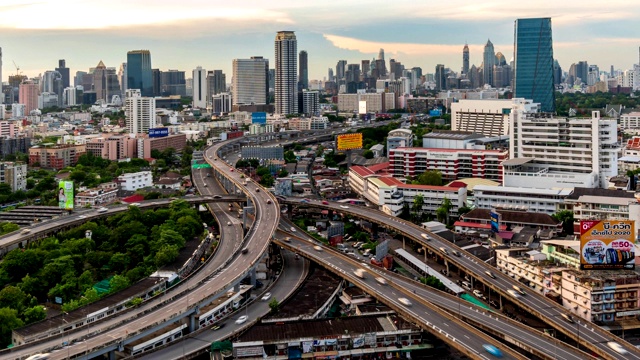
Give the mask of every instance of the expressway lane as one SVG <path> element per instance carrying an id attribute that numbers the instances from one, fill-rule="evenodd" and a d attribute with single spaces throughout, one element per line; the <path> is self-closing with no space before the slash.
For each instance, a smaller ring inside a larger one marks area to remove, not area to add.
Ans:
<path id="1" fill-rule="evenodd" d="M 322 251 L 318 251 L 313 248 L 318 243 L 310 238 L 302 239 L 298 238 L 300 232 L 286 234 L 283 230 L 282 235 L 287 234 L 291 239 L 289 243 L 277 239 L 278 244 L 299 253 L 341 276 L 357 286 L 368 291 L 382 302 L 398 310 L 404 316 L 408 316 L 414 321 L 418 321 L 425 327 L 430 328 L 430 332 L 451 344 L 461 346 L 471 356 L 486 360 L 494 358 L 483 349 L 483 344 L 492 344 L 499 348 L 508 359 L 522 359 L 526 357 L 501 344 L 492 338 L 439 309 L 412 293 L 409 289 L 394 285 L 393 279 L 389 278 L 388 285 L 381 285 L 373 279 L 377 276 L 386 277 L 384 272 L 376 272 L 370 265 L 358 262 L 348 257 L 326 248 Z M 352 273 L 359 268 L 364 268 L 368 274 L 364 280 L 357 277 Z M 399 301 L 400 297 L 412 298 L 412 305 L 406 306 Z M 584 359 L 582 356 L 576 359 Z"/>
<path id="2" fill-rule="evenodd" d="M 362 218 L 366 218 L 411 238 L 434 251 L 488 286 L 493 290 L 508 298 L 553 327 L 577 341 L 579 339 L 580 344 L 603 357 L 611 359 L 640 359 L 640 350 L 623 340 L 594 324 L 580 320 L 573 324 L 566 321 L 561 315 L 569 313 L 562 306 L 527 288 L 466 252 L 450 242 L 411 223 L 398 218 L 392 217 L 380 211 L 364 207 L 330 202 L 328 206 L 319 202 L 301 203 L 299 199 L 284 201 L 286 203 L 323 208 L 353 215 Z M 513 285 L 520 286 L 528 295 L 515 298 L 508 294 L 507 290 L 512 289 Z M 613 350 L 606 344 L 611 341 L 615 341 L 624 347 L 628 354 L 622 355 Z M 420 234 L 427 233 L 433 240 L 426 242 Z M 460 252 L 462 257 L 451 256 L 453 250 Z M 491 271 L 496 278 L 490 278 L 484 271 Z M 440 248 L 447 249 L 448 255 L 441 253 Z"/>

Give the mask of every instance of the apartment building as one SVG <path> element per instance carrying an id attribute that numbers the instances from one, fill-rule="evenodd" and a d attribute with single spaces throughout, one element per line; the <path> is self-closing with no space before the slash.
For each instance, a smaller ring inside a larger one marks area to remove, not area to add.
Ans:
<path id="1" fill-rule="evenodd" d="M 457 149 L 419 148 L 397 148 L 389 151 L 390 172 L 397 177 L 417 176 L 427 171 L 440 171 L 443 181 L 450 181 L 465 178 L 482 178 L 502 182 L 503 176 L 502 162 L 508 159 L 509 155 L 508 150 L 479 150 Z"/>
<path id="2" fill-rule="evenodd" d="M 43 168 L 48 168 L 56 170 L 62 169 L 68 166 L 76 165 L 78 158 L 86 152 L 86 145 L 55 145 L 53 146 L 35 146 L 29 149 L 29 166 L 34 166 L 38 165 Z"/>
<path id="3" fill-rule="evenodd" d="M 569 269 L 565 266 L 558 266 L 554 262 L 547 259 L 547 255 L 539 251 L 528 248 L 512 248 L 508 249 L 495 249 L 497 269 L 515 280 L 520 282 L 530 289 L 544 295 L 551 293 L 557 296 L 561 296 L 562 282 L 561 283 L 562 271 Z"/>
<path id="4" fill-rule="evenodd" d="M 538 113 L 540 104 L 521 98 L 515 98 L 513 99 L 491 99 L 475 100 L 463 99 L 451 104 L 451 129 L 454 131 L 460 131 L 471 132 L 488 136 L 496 136 L 509 135 L 510 129 L 509 114 L 513 111 L 518 111 L 524 113 Z"/>
<path id="5" fill-rule="evenodd" d="M 95 188 L 89 189 L 76 193 L 75 198 L 75 208 L 90 207 L 99 206 L 107 204 L 114 202 L 117 198 L 118 188 Z"/>
<path id="6" fill-rule="evenodd" d="M 27 165 L 23 163 L 13 162 L 0 162 L 0 183 L 4 183 L 8 184 L 11 188 L 13 192 L 20 190 L 26 191 L 27 171 Z"/>
<path id="7" fill-rule="evenodd" d="M 385 112 L 396 107 L 395 104 L 395 93 L 391 92 L 382 92 L 378 93 L 369 93 L 347 94 L 338 94 L 338 108 L 340 112 L 360 112 L 360 103 L 361 101 L 365 102 L 366 113 L 376 113 Z"/>
<path id="8" fill-rule="evenodd" d="M 103 136 L 92 139 L 86 143 L 86 151 L 93 154 L 95 156 L 114 161 L 134 158 L 137 151 L 137 139 L 127 135 L 110 135 L 106 134 Z"/>
<path id="9" fill-rule="evenodd" d="M 510 144 L 510 160 L 504 162 L 504 186 L 544 188 L 563 188 L 574 187 L 607 188 L 607 178 L 617 175 L 617 154 L 619 150 L 617 139 L 617 124 L 615 119 L 601 119 L 598 111 L 594 111 L 590 119 L 564 118 L 555 118 L 551 116 L 539 114 L 532 115 L 514 112 L 510 116 L 512 133 Z"/>
<path id="10" fill-rule="evenodd" d="M 162 151 L 169 148 L 173 148 L 176 152 L 180 152 L 186 147 L 186 134 L 176 134 L 167 136 L 155 138 L 143 137 L 137 139 L 137 149 L 138 158 L 151 158 L 151 152 L 154 150 Z"/>
<path id="11" fill-rule="evenodd" d="M 622 114 L 620 116 L 620 126 L 624 129 L 640 129 L 640 112 L 630 112 L 632 113 Z"/>
<path id="12" fill-rule="evenodd" d="M 473 190 L 474 204 L 476 208 L 485 209 L 490 209 L 497 208 L 509 210 L 519 210 L 543 213 L 550 215 L 557 213 L 559 204 L 572 193 L 572 189 L 541 189 L 514 187 L 479 185 L 474 185 Z"/>
<path id="13" fill-rule="evenodd" d="M 126 173 L 118 176 L 117 180 L 120 184 L 122 190 L 130 191 L 134 191 L 141 188 L 150 187 L 153 185 L 153 179 L 151 171 L 139 171 L 141 172 L 130 173 Z"/>

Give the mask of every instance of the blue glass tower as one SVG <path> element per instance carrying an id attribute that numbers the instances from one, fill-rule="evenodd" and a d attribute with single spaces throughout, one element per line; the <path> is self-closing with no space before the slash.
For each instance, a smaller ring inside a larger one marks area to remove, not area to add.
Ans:
<path id="1" fill-rule="evenodd" d="M 530 99 L 537 103 L 541 103 L 541 112 L 555 112 L 555 100 L 553 71 L 554 67 L 551 20 L 550 18 L 534 18 L 530 19 L 517 19 L 515 23 L 514 44 L 514 97 Z"/>
<path id="2" fill-rule="evenodd" d="M 127 89 L 139 89 L 143 97 L 153 97 L 153 80 L 151 64 L 151 59 L 149 50 L 137 50 L 127 52 Z"/>

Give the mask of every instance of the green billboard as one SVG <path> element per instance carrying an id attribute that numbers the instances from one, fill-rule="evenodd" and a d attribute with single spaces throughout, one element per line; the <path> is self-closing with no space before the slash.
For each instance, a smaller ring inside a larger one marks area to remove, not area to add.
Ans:
<path id="1" fill-rule="evenodd" d="M 73 181 L 59 181 L 58 198 L 58 202 L 61 209 L 69 210 L 73 210 L 74 206 L 74 198 Z"/>

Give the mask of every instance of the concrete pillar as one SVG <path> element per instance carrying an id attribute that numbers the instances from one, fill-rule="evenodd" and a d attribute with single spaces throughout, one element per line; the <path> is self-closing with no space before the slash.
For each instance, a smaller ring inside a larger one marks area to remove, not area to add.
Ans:
<path id="1" fill-rule="evenodd" d="M 292 218 L 292 214 L 293 206 L 292 204 L 287 204 L 287 218 L 290 219 Z"/>
<path id="2" fill-rule="evenodd" d="M 116 360 L 116 355 L 115 350 L 113 350 L 108 352 L 108 359 L 111 360 Z"/>
<path id="3" fill-rule="evenodd" d="M 252 286 L 255 286 L 256 284 L 256 271 L 255 267 L 253 268 L 252 268 L 249 274 L 250 278 L 250 282 Z"/>
<path id="4" fill-rule="evenodd" d="M 190 313 L 188 320 L 188 333 L 190 333 L 196 330 L 196 323 L 195 319 L 196 315 L 195 313 L 191 314 Z"/>

